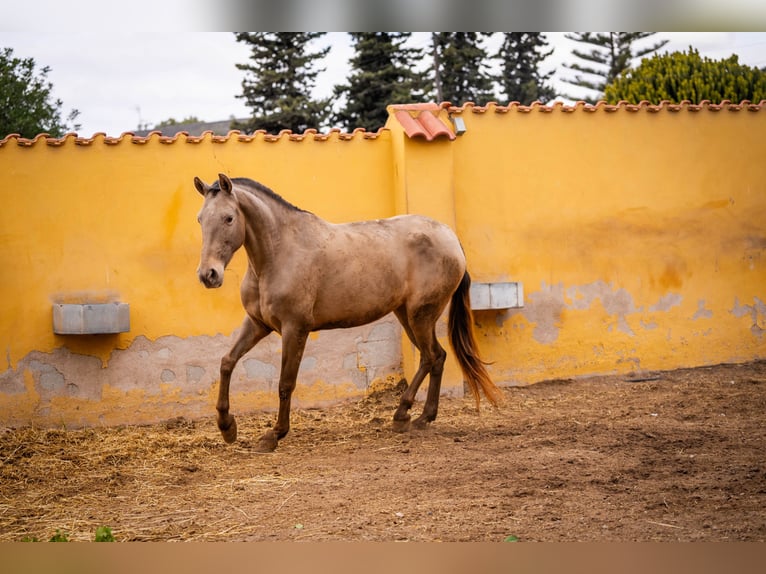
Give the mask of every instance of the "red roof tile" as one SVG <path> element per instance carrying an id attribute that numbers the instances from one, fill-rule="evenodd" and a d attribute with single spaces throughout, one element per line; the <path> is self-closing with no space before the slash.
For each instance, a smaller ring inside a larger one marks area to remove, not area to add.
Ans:
<path id="1" fill-rule="evenodd" d="M 433 103 L 421 104 L 393 105 L 389 107 L 389 111 L 393 111 L 396 119 L 402 126 L 409 138 L 422 138 L 429 142 L 441 137 L 445 137 L 450 140 L 454 140 L 456 137 L 452 130 L 436 116 L 443 107 Z"/>
<path id="2" fill-rule="evenodd" d="M 622 110 L 633 112 L 643 111 L 654 113 L 662 111 L 677 112 L 683 111 L 696 112 L 704 110 L 715 112 L 725 110 L 734 112 L 743 110 L 756 112 L 766 108 L 766 99 L 756 103 L 745 100 L 736 105 L 727 99 L 716 105 L 705 99 L 696 105 L 686 100 L 678 104 L 663 101 L 656 105 L 645 101 L 634 104 L 623 101 L 616 104 L 608 104 L 603 101 L 593 104 L 580 101 L 570 106 L 558 101 L 548 106 L 536 101 L 527 107 L 514 101 L 505 106 L 492 102 L 484 106 L 478 106 L 471 101 L 457 107 L 448 102 L 392 105 L 388 108 L 410 138 L 422 138 L 429 142 L 439 138 L 456 139 L 455 133 L 437 116 L 444 110 L 451 114 L 492 112 L 503 114 L 513 110 L 523 113 L 539 112 L 543 113 L 614 112 Z M 308 129 L 299 135 L 285 129 L 278 134 L 269 134 L 261 129 L 252 134 L 244 134 L 237 130 L 232 130 L 226 135 L 216 135 L 211 131 L 204 132 L 199 136 L 192 136 L 182 131 L 173 136 L 164 136 L 157 130 L 143 137 L 127 131 L 118 137 L 110 137 L 100 131 L 89 138 L 81 137 L 74 133 L 68 133 L 60 138 L 53 138 L 43 132 L 31 139 L 22 138 L 17 134 L 10 134 L 0 140 L 0 147 L 14 143 L 19 146 L 30 147 L 39 144 L 59 147 L 72 139 L 76 145 L 86 146 L 96 143 L 115 145 L 125 142 L 144 144 L 156 137 L 163 144 L 182 143 L 199 143 L 209 138 L 213 143 L 224 143 L 233 137 L 240 141 L 247 142 L 258 139 L 268 142 L 276 142 L 284 138 L 299 142 L 309 138 L 315 141 L 367 139 L 376 139 L 388 129 L 384 128 L 372 133 L 358 127 L 349 134 L 335 128 L 324 134 L 314 129 Z"/>
<path id="3" fill-rule="evenodd" d="M 23 138 L 16 134 L 10 134 L 0 140 L 0 147 L 14 143 L 20 146 L 29 147 L 39 143 L 44 143 L 50 146 L 62 146 L 67 140 L 72 139 L 76 145 L 91 145 L 95 143 L 103 143 L 109 145 L 114 145 L 126 142 L 142 145 L 154 138 L 162 144 L 170 144 L 178 142 L 187 143 L 199 143 L 209 138 L 214 143 L 224 143 L 233 137 L 239 141 L 248 142 L 258 139 L 268 142 L 279 142 L 283 137 L 293 141 L 302 141 L 307 138 L 317 141 L 337 140 L 348 141 L 355 139 L 377 139 L 386 129 L 382 128 L 376 132 L 369 132 L 361 128 L 357 128 L 351 133 L 346 133 L 335 127 L 327 133 L 319 133 L 314 129 L 308 129 L 301 134 L 296 134 L 289 130 L 283 130 L 278 134 L 270 134 L 263 130 L 259 130 L 251 134 L 244 134 L 237 130 L 232 130 L 226 135 L 215 135 L 213 131 L 208 130 L 197 136 L 192 136 L 184 131 L 179 132 L 172 136 L 164 136 L 158 131 L 151 132 L 145 136 L 139 136 L 131 132 L 124 132 L 118 137 L 111 137 L 102 132 L 98 132 L 89 138 L 81 137 L 74 133 L 68 133 L 60 138 L 53 138 L 46 134 L 40 134 L 31 139 Z"/>
<path id="4" fill-rule="evenodd" d="M 637 104 L 621 101 L 616 104 L 609 104 L 604 101 L 600 101 L 595 104 L 590 104 L 583 101 L 579 101 L 572 105 L 567 105 L 562 102 L 556 101 L 550 105 L 534 102 L 528 106 L 522 105 L 518 102 L 511 102 L 506 107 L 490 101 L 486 106 L 478 106 L 472 102 L 467 102 L 459 107 L 452 106 L 449 102 L 442 103 L 441 107 L 452 113 L 461 113 L 469 110 L 473 113 L 485 113 L 490 110 L 499 113 L 505 113 L 513 109 L 517 111 L 526 113 L 536 111 L 547 113 L 558 111 L 568 113 L 580 111 L 589 112 L 603 111 L 612 112 L 623 110 L 634 112 L 644 110 L 651 112 L 658 112 L 664 110 L 675 112 L 686 110 L 694 112 L 703 110 L 716 111 L 726 110 L 731 111 L 739 111 L 743 109 L 750 111 L 759 111 L 766 106 L 766 99 L 756 103 L 745 100 L 737 104 L 725 99 L 719 104 L 713 104 L 708 100 L 704 100 L 696 105 L 686 99 L 677 105 L 665 100 L 656 105 L 646 101 L 642 101 Z"/>

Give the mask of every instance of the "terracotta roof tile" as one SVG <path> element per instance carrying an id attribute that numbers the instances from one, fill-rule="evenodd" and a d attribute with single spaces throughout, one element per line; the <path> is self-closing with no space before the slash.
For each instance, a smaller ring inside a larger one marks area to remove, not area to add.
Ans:
<path id="1" fill-rule="evenodd" d="M 395 118 L 401 125 L 409 138 L 422 138 L 429 142 L 441 137 L 445 137 L 453 141 L 456 137 L 452 130 L 436 116 L 444 107 L 434 103 L 418 104 L 395 105 L 389 106 L 389 114 L 392 110 Z"/>
<path id="2" fill-rule="evenodd" d="M 17 134 L 10 134 L 0 140 L 0 147 L 14 143 L 19 146 L 28 147 L 44 143 L 50 146 L 62 146 L 69 140 L 73 140 L 76 145 L 85 146 L 101 143 L 108 145 L 117 145 L 124 142 L 143 145 L 155 138 L 162 144 L 172 144 L 177 142 L 194 144 L 209 139 L 214 143 L 226 143 L 229 139 L 234 138 L 239 141 L 248 142 L 258 139 L 268 142 L 277 142 L 284 138 L 298 142 L 308 138 L 317 141 L 337 140 L 348 141 L 359 138 L 370 140 L 375 139 L 388 130 L 382 128 L 376 132 L 369 132 L 361 128 L 357 128 L 351 133 L 346 133 L 335 127 L 326 133 L 320 133 L 315 129 L 307 129 L 302 134 L 294 133 L 289 130 L 283 130 L 278 134 L 270 134 L 263 130 L 259 130 L 251 134 L 244 134 L 237 130 L 232 130 L 226 135 L 218 135 L 209 130 L 196 137 L 184 131 L 179 132 L 172 136 L 162 135 L 161 131 L 153 131 L 144 136 L 139 136 L 132 132 L 124 132 L 118 137 L 111 137 L 102 132 L 98 132 L 89 138 L 79 136 L 75 133 L 68 133 L 60 138 L 53 138 L 46 134 L 40 134 L 31 139 L 23 138 Z"/>
<path id="3" fill-rule="evenodd" d="M 612 105 L 602 101 L 592 105 L 580 100 L 571 106 L 557 101 L 548 106 L 537 101 L 528 106 L 513 101 L 504 107 L 492 101 L 483 107 L 468 101 L 458 108 L 449 102 L 394 105 L 389 106 L 389 111 L 402 126 L 409 138 L 421 138 L 431 142 L 442 137 L 453 141 L 456 137 L 452 129 L 437 116 L 444 110 L 450 114 L 473 113 L 483 114 L 488 112 L 504 114 L 512 110 L 523 113 L 554 113 L 606 112 L 611 113 L 620 111 L 657 113 L 662 111 L 675 112 L 685 111 L 696 112 L 705 110 L 713 112 L 728 111 L 744 111 L 756 112 L 766 109 L 766 99 L 756 103 L 746 100 L 737 104 L 725 99 L 717 105 L 705 99 L 698 104 L 686 100 L 676 105 L 665 100 L 656 105 L 645 101 L 634 104 L 624 101 Z M 85 146 L 101 143 L 108 145 L 116 145 L 126 142 L 142 145 L 155 138 L 162 144 L 185 143 L 195 144 L 209 139 L 214 143 L 225 143 L 232 138 L 246 143 L 258 139 L 268 142 L 276 142 L 285 138 L 291 141 L 300 142 L 308 138 L 318 141 L 350 141 L 356 139 L 376 139 L 389 129 L 383 128 L 371 133 L 359 127 L 348 134 L 335 127 L 326 133 L 320 133 L 315 129 L 307 129 L 301 135 L 285 129 L 278 134 L 269 134 L 262 129 L 250 134 L 244 134 L 237 130 L 230 130 L 227 135 L 215 135 L 213 131 L 205 131 L 199 136 L 192 136 L 183 130 L 172 136 L 163 135 L 161 131 L 153 131 L 142 137 L 132 132 L 124 132 L 120 137 L 110 137 L 101 131 L 88 138 L 70 132 L 57 139 L 43 132 L 31 139 L 23 138 L 16 134 L 10 134 L 0 140 L 0 147 L 13 144 L 24 147 L 30 147 L 44 144 L 57 147 L 73 140 L 76 145 Z"/>
<path id="4" fill-rule="evenodd" d="M 580 100 L 571 106 L 557 100 L 548 106 L 539 102 L 534 102 L 528 106 L 522 105 L 518 102 L 512 102 L 504 107 L 492 101 L 484 106 L 478 106 L 472 102 L 467 102 L 458 107 L 452 105 L 448 102 L 442 103 L 442 108 L 446 108 L 450 113 L 462 113 L 468 111 L 481 114 L 491 111 L 498 113 L 505 113 L 512 109 L 523 113 L 538 112 L 547 113 L 558 111 L 567 113 L 580 112 L 587 112 L 591 113 L 599 111 L 614 112 L 621 110 L 633 112 L 644 110 L 650 112 L 669 111 L 673 112 L 684 111 L 690 111 L 695 112 L 703 110 L 716 111 L 726 110 L 731 111 L 740 111 L 744 109 L 748 111 L 759 111 L 766 106 L 766 99 L 756 103 L 746 100 L 737 104 L 725 99 L 719 104 L 714 104 L 707 100 L 702 100 L 698 105 L 686 100 L 676 104 L 665 100 L 656 105 L 646 101 L 642 101 L 637 104 L 621 101 L 616 104 L 609 104 L 604 101 L 600 101 L 595 104 L 590 104 Z"/>

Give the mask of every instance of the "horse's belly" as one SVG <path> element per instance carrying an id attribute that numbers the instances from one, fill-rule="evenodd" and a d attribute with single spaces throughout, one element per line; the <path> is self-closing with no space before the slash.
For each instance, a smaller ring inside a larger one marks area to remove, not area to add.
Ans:
<path id="1" fill-rule="evenodd" d="M 330 329 L 347 328 L 355 327 L 365 325 L 373 322 L 383 317 L 390 312 L 390 310 L 382 313 L 378 312 L 374 313 L 349 315 L 345 317 L 339 317 L 334 319 L 326 318 L 315 322 L 314 331 Z"/>
<path id="2" fill-rule="evenodd" d="M 382 317 L 401 306 L 404 302 L 404 286 L 392 281 L 390 277 L 385 282 L 381 276 L 375 280 L 362 281 L 357 283 L 350 289 L 345 286 L 328 289 L 322 295 L 318 297 L 314 309 L 314 321 L 318 329 L 352 327 L 367 324 Z"/>
<path id="3" fill-rule="evenodd" d="M 349 262 L 336 268 L 330 273 L 326 273 L 317 293 L 313 313 L 316 322 L 321 328 L 352 327 L 364 325 L 382 317 L 402 305 L 405 299 L 406 279 L 403 271 L 390 262 L 376 266 L 363 265 Z"/>

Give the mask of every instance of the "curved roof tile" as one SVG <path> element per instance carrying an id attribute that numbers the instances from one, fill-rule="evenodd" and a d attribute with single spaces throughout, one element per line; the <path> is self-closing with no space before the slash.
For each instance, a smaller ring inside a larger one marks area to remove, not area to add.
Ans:
<path id="1" fill-rule="evenodd" d="M 459 113 L 469 111 L 473 113 L 484 113 L 491 111 L 498 113 L 505 113 L 511 110 L 526 113 L 536 111 L 547 113 L 558 111 L 570 113 L 579 111 L 590 112 L 602 111 L 611 112 L 622 110 L 634 112 L 644 110 L 651 112 L 656 112 L 664 110 L 676 112 L 682 110 L 695 112 L 703 110 L 716 111 L 726 110 L 731 111 L 739 111 L 743 109 L 750 111 L 759 111 L 766 106 L 766 100 L 755 103 L 748 100 L 744 100 L 737 104 L 725 99 L 719 104 L 715 104 L 708 100 L 702 100 L 699 104 L 695 104 L 688 100 L 675 104 L 663 99 L 659 104 L 652 104 L 646 100 L 635 104 L 625 101 L 621 101 L 616 104 L 609 104 L 602 100 L 593 105 L 580 100 L 571 106 L 559 101 L 553 102 L 549 105 L 536 101 L 527 106 L 515 101 L 503 106 L 495 102 L 490 102 L 484 106 L 479 106 L 472 102 L 467 102 L 460 106 L 452 106 L 448 101 L 441 105 L 451 113 Z"/>
<path id="2" fill-rule="evenodd" d="M 400 104 L 388 106 L 389 113 L 393 112 L 395 118 L 403 128 L 409 138 L 420 138 L 430 141 L 440 138 L 446 138 L 453 141 L 456 137 L 450 128 L 436 116 L 444 106 L 433 103 L 418 103 L 416 104 Z"/>
<path id="3" fill-rule="evenodd" d="M 516 102 L 511 102 L 505 106 L 492 102 L 480 107 L 473 102 L 466 102 L 461 106 L 453 106 L 450 102 L 391 105 L 389 109 L 410 138 L 421 138 L 431 142 L 442 137 L 452 141 L 456 137 L 452 130 L 436 116 L 443 110 L 453 115 L 468 112 L 483 114 L 488 112 L 504 114 L 512 110 L 523 113 L 539 112 L 543 113 L 616 112 L 622 110 L 633 112 L 645 111 L 651 113 L 664 111 L 675 112 L 686 111 L 693 112 L 706 111 L 717 112 L 725 110 L 734 112 L 743 110 L 756 112 L 766 108 L 766 99 L 756 103 L 745 99 L 738 104 L 725 99 L 717 105 L 706 99 L 697 104 L 685 100 L 677 104 L 665 100 L 656 105 L 644 100 L 635 105 L 624 100 L 612 105 L 602 101 L 595 104 L 579 101 L 571 106 L 558 101 L 548 105 L 538 102 L 526 106 Z M 389 130 L 384 128 L 371 132 L 358 128 L 349 133 L 334 128 L 325 133 L 320 133 L 315 129 L 307 129 L 301 135 L 284 129 L 278 134 L 270 134 L 261 129 L 251 134 L 244 134 L 237 130 L 230 130 L 227 135 L 215 135 L 213 131 L 205 131 L 199 136 L 192 136 L 183 130 L 172 136 L 165 136 L 159 131 L 153 131 L 142 137 L 132 132 L 124 132 L 118 137 L 111 137 L 102 132 L 97 132 L 89 138 L 79 136 L 75 133 L 68 133 L 57 139 L 46 133 L 41 133 L 31 139 L 23 138 L 18 134 L 9 134 L 0 140 L 0 147 L 14 143 L 19 146 L 26 147 L 42 144 L 55 147 L 64 145 L 71 140 L 77 145 L 85 146 L 99 143 L 115 145 L 127 142 L 142 145 L 156 137 L 160 143 L 169 144 L 178 142 L 189 143 L 199 143 L 208 138 L 214 143 L 225 143 L 234 137 L 237 141 L 248 142 L 258 139 L 268 142 L 277 142 L 286 137 L 289 141 L 301 142 L 308 138 L 315 141 L 367 139 L 376 139 Z"/>
<path id="4" fill-rule="evenodd" d="M 178 142 L 183 143 L 199 143 L 207 139 L 215 143 L 225 143 L 231 139 L 244 142 L 248 142 L 258 139 L 268 142 L 277 142 L 284 138 L 290 141 L 302 141 L 308 138 L 317 141 L 325 141 L 335 139 L 343 141 L 349 141 L 357 138 L 368 139 L 377 139 L 386 129 L 382 128 L 375 132 L 369 132 L 361 128 L 357 128 L 351 133 L 345 133 L 336 127 L 328 132 L 323 134 L 314 129 L 307 129 L 301 135 L 288 130 L 283 130 L 278 134 L 270 134 L 264 130 L 259 130 L 251 134 L 244 134 L 237 130 L 232 130 L 226 135 L 216 135 L 211 129 L 198 136 L 193 136 L 185 131 L 178 132 L 173 136 L 165 136 L 159 131 L 153 131 L 144 136 L 137 135 L 133 132 L 124 132 L 118 137 L 111 137 L 102 132 L 98 132 L 89 138 L 79 136 L 75 133 L 68 133 L 59 138 L 50 137 L 49 134 L 40 134 L 31 139 L 23 138 L 18 134 L 9 134 L 0 140 L 0 147 L 13 143 L 23 147 L 29 147 L 39 143 L 51 146 L 60 146 L 72 139 L 76 145 L 86 146 L 101 143 L 108 145 L 116 145 L 124 142 L 142 145 L 156 138 L 159 143 L 170 144 Z"/>

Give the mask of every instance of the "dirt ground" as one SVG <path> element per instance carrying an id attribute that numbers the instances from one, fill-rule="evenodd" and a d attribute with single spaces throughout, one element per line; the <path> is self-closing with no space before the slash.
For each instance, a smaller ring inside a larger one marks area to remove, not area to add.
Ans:
<path id="1" fill-rule="evenodd" d="M 222 443 L 213 418 L 197 421 L 175 420 L 156 426 L 72 430 L 0 429 L 0 541 L 19 541 L 28 536 L 47 541 L 59 528 L 73 540 L 92 540 L 97 526 L 108 525 L 118 541 L 257 541 L 261 540 L 502 541 L 512 536 L 521 541 L 766 541 L 766 361 L 659 373 L 550 382 L 505 389 L 506 404 L 497 410 L 484 406 L 478 416 L 471 399 L 443 399 L 438 419 L 427 431 L 394 434 L 390 421 L 397 398 L 396 388 L 375 393 L 359 402 L 321 410 L 294 411 L 292 431 L 273 454 L 257 454 L 251 449 L 275 415 L 267 413 L 238 417 L 240 439 L 234 446 Z"/>

